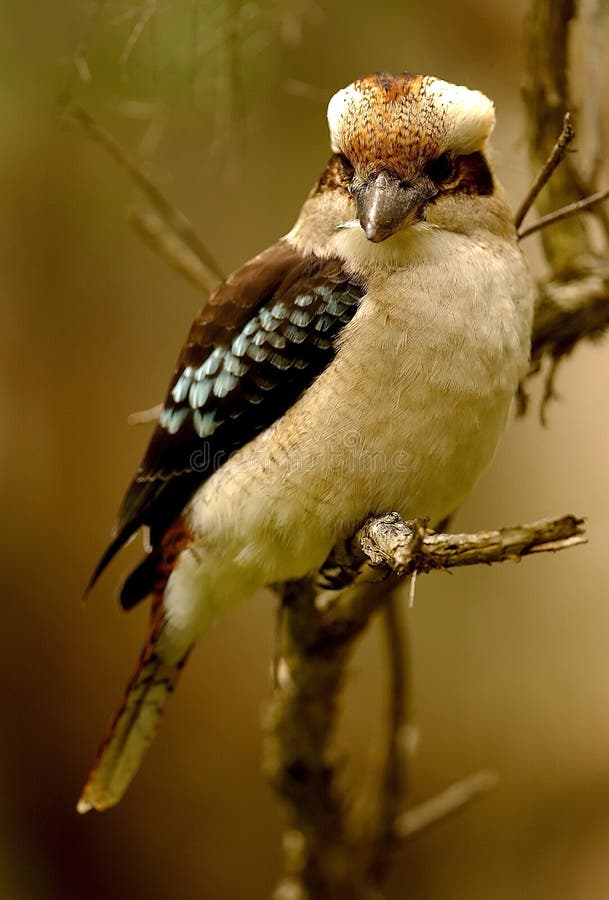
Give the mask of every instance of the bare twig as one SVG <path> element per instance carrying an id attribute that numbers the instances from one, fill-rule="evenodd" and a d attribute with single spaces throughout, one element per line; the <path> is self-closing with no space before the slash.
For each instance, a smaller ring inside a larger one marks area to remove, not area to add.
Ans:
<path id="1" fill-rule="evenodd" d="M 186 278 L 205 298 L 209 295 L 213 286 L 208 269 L 201 263 L 200 259 L 166 224 L 162 219 L 150 210 L 136 208 L 129 210 L 128 216 L 130 222 L 146 243 L 174 269 Z"/>
<path id="2" fill-rule="evenodd" d="M 453 784 L 436 796 L 407 811 L 398 817 L 395 824 L 395 837 L 404 840 L 409 840 L 459 812 L 476 800 L 487 794 L 495 788 L 498 778 L 495 772 L 487 770 L 483 770 L 475 774 Z"/>
<path id="3" fill-rule="evenodd" d="M 283 42 L 289 46 L 294 47 L 301 43 L 304 26 L 309 23 L 320 24 L 325 17 L 321 6 L 311 0 L 299 0 L 288 2 L 282 0 L 276 4 L 275 14 L 279 17 L 280 36 Z"/>
<path id="4" fill-rule="evenodd" d="M 91 35 L 101 16 L 105 5 L 105 0 L 92 0 L 94 1 L 83 8 L 84 16 L 84 23 L 82 28 L 82 32 L 77 45 L 71 58 L 75 70 L 82 82 L 91 82 L 91 72 L 87 56 L 89 49 Z M 71 79 L 69 75 L 65 90 L 69 93 L 69 86 Z"/>
<path id="5" fill-rule="evenodd" d="M 576 172 L 579 177 L 579 189 L 582 196 L 587 196 L 597 193 L 605 156 L 603 149 L 603 105 L 601 101 L 604 96 L 604 73 L 603 69 L 605 34 L 603 26 L 601 0 L 579 0 L 578 15 L 582 27 L 580 40 L 584 48 L 582 64 L 583 68 L 583 83 L 585 87 L 585 101 L 580 112 L 580 119 L 583 125 L 585 160 Z M 609 242 L 609 209 L 601 205 L 595 209 L 596 218 L 601 224 L 606 241 Z"/>
<path id="6" fill-rule="evenodd" d="M 525 31 L 526 66 L 523 92 L 527 121 L 529 156 L 533 171 L 540 171 L 549 155 L 561 130 L 566 111 L 576 108 L 569 95 L 568 74 L 568 49 L 569 27 L 575 15 L 575 0 L 532 0 Z M 550 266 L 557 276 L 577 270 L 583 261 L 589 264 L 593 256 L 586 227 L 581 219 L 573 217 L 564 221 L 560 228 L 543 231 L 542 236 L 543 249 Z M 543 191 L 536 199 L 538 210 L 544 215 L 581 199 L 580 180 L 571 155 L 567 155 Z"/>
<path id="7" fill-rule="evenodd" d="M 587 541 L 583 527 L 583 519 L 570 515 L 559 518 L 547 518 L 532 523 L 490 531 L 483 531 L 471 534 L 449 534 L 437 533 L 427 527 L 425 520 L 419 519 L 405 522 L 394 512 L 383 517 L 370 520 L 360 530 L 354 539 L 360 543 L 361 572 L 365 575 L 367 566 L 393 571 L 402 577 L 414 571 L 421 572 L 483 563 L 488 564 L 518 559 L 533 553 L 565 549 Z"/>
<path id="8" fill-rule="evenodd" d="M 586 102 L 582 111 L 585 121 L 589 146 L 587 182 L 593 192 L 596 188 L 604 160 L 602 141 L 602 111 L 601 98 L 604 94 L 604 82 L 602 69 L 603 57 L 603 28 L 601 4 L 600 0 L 580 0 L 580 13 L 585 29 L 584 37 L 586 50 L 584 61 L 584 77 L 586 88 Z"/>
<path id="9" fill-rule="evenodd" d="M 241 130 L 238 138 L 243 141 L 245 134 L 245 120 L 244 97 L 240 68 L 240 47 L 239 43 L 241 27 L 242 9 L 241 0 L 224 0 L 224 11 L 221 28 L 221 40 L 218 44 L 219 65 L 218 70 L 218 99 L 216 105 L 216 115 L 214 145 L 216 152 L 224 151 L 235 142 L 233 132 L 237 125 Z"/>
<path id="10" fill-rule="evenodd" d="M 562 162 L 575 135 L 571 113 L 565 112 L 561 132 L 552 149 L 549 156 L 533 184 L 529 190 L 515 216 L 515 226 L 518 231 L 524 219 L 537 197 L 552 175 L 557 166 Z"/>
<path id="11" fill-rule="evenodd" d="M 598 28 L 592 55 L 586 54 L 592 99 L 590 114 L 584 119 L 590 133 L 583 135 L 592 148 L 592 176 L 586 180 L 578 169 L 571 154 L 566 156 L 537 202 L 543 217 L 519 236 L 524 237 L 541 229 L 542 246 L 552 274 L 549 282 L 540 284 L 533 331 L 531 366 L 527 379 L 546 371 L 550 380 L 545 386 L 542 413 L 544 417 L 548 401 L 553 395 L 557 363 L 565 357 L 583 340 L 599 338 L 609 327 L 609 265 L 593 244 L 585 219 L 574 214 L 590 209 L 601 225 L 606 247 L 609 243 L 609 216 L 603 202 L 608 192 L 595 192 L 594 180 L 598 174 L 598 159 L 603 155 L 600 146 L 600 115 L 595 94 L 599 85 L 601 53 L 598 46 L 601 36 Z M 532 0 L 526 28 L 526 73 L 523 91 L 527 118 L 529 153 L 532 164 L 536 167 L 552 145 L 565 109 L 573 109 L 568 80 L 568 60 L 569 28 L 575 13 L 574 0 Z M 589 29 L 598 27 L 598 0 L 586 0 L 579 9 Z M 524 412 L 528 406 L 525 386 L 521 385 L 518 396 L 520 413 Z M 541 366 L 544 357 L 550 357 L 550 366 Z"/>
<path id="12" fill-rule="evenodd" d="M 539 415 L 540 423 L 545 427 L 548 425 L 547 414 L 548 407 L 551 401 L 559 399 L 555 388 L 557 375 L 560 363 L 560 358 L 553 358 L 549 364 L 549 369 L 545 379 L 543 393 L 540 405 Z"/>
<path id="13" fill-rule="evenodd" d="M 551 225 L 564 220 L 572 216 L 588 210 L 609 198 L 609 189 L 602 191 L 572 203 L 553 212 L 543 216 L 530 226 L 520 231 L 518 234 L 519 239 L 523 239 L 534 233 Z"/>
<path id="14" fill-rule="evenodd" d="M 156 13 L 157 0 L 142 0 L 139 5 L 135 23 L 131 31 L 121 56 L 121 62 L 124 66 L 128 62 L 135 47 L 148 23 Z"/>
<path id="15" fill-rule="evenodd" d="M 312 583 L 307 580 L 286 585 L 284 600 L 284 633 L 277 675 L 278 682 L 266 720 L 265 771 L 285 804 L 288 817 L 287 840 L 285 844 L 285 874 L 275 897 L 316 897 L 337 900 L 363 900 L 369 895 L 364 876 L 365 860 L 360 856 L 347 811 L 346 802 L 339 784 L 339 758 L 332 746 L 339 697 L 348 661 L 356 639 L 387 594 L 389 582 L 376 585 L 356 585 L 326 603 L 316 595 Z"/>
<path id="16" fill-rule="evenodd" d="M 326 102 L 328 96 L 331 92 L 328 90 L 297 79 L 286 79 L 283 86 L 286 93 L 292 96 L 312 101 L 317 104 Z"/>
<path id="17" fill-rule="evenodd" d="M 544 424 L 547 404 L 555 395 L 554 384 L 558 363 L 566 358 L 576 346 L 586 340 L 597 340 L 604 335 L 609 327 L 609 263 L 600 261 L 595 264 L 581 269 L 569 277 L 561 277 L 539 286 L 539 298 L 536 305 L 530 368 L 526 379 L 532 378 L 543 370 L 547 372 L 541 411 Z M 518 409 L 520 416 L 528 410 L 528 400 L 525 381 L 518 393 Z M 545 358 L 549 358 L 549 366 L 541 367 Z"/>
<path id="18" fill-rule="evenodd" d="M 369 878 L 380 887 L 386 874 L 396 842 L 395 824 L 399 811 L 404 805 L 407 789 L 407 773 L 406 744 L 408 708 L 407 675 L 404 628 L 401 613 L 401 606 L 394 592 L 389 594 L 382 610 L 389 668 L 389 703 L 387 729 L 387 746 L 381 781 L 378 792 L 378 809 L 372 817 L 373 827 L 371 838 L 371 858 L 369 866 Z"/>
<path id="19" fill-rule="evenodd" d="M 168 227 L 196 256 L 209 273 L 209 284 L 215 283 L 223 278 L 221 270 L 211 254 L 197 236 L 191 224 L 184 214 L 169 202 L 162 193 L 127 155 L 113 137 L 98 125 L 86 111 L 77 105 L 71 105 L 66 109 L 64 114 L 66 121 L 76 123 L 90 139 L 103 148 L 128 174 L 134 182 L 142 191 L 160 217 Z"/>
<path id="20" fill-rule="evenodd" d="M 605 241 L 605 246 L 609 245 L 609 213 L 606 205 L 600 203 L 594 206 L 593 213 L 596 219 L 600 223 Z M 584 199 L 597 193 L 596 186 L 596 179 L 592 183 L 589 178 L 578 172 L 576 174 L 580 197 Z"/>
<path id="21" fill-rule="evenodd" d="M 388 804 L 400 803 L 406 780 L 402 737 L 407 725 L 407 692 L 406 688 L 407 666 L 405 647 L 404 624 L 402 620 L 401 607 L 394 593 L 390 593 L 383 607 L 383 620 L 389 665 L 390 705 L 388 712 L 388 729 L 387 756 L 384 775 L 385 791 L 389 796 Z M 394 818 L 387 815 L 387 819 Z"/>
<path id="22" fill-rule="evenodd" d="M 196 89 L 198 72 L 199 46 L 200 13 L 199 4 L 199 0 L 190 0 L 191 10 L 191 25 L 190 29 L 191 41 L 190 75 L 189 79 L 194 98 L 196 101 Z"/>
<path id="23" fill-rule="evenodd" d="M 138 425 L 149 424 L 157 422 L 160 416 L 163 407 L 162 403 L 148 409 L 131 413 L 126 420 L 129 425 Z"/>
<path id="24" fill-rule="evenodd" d="M 609 263 L 605 262 L 580 272 L 571 278 L 551 281 L 541 287 L 535 317 L 532 347 L 532 368 L 538 366 L 543 356 L 548 356 L 552 359 L 561 358 L 569 354 L 576 344 L 585 339 L 597 339 L 609 327 Z"/>

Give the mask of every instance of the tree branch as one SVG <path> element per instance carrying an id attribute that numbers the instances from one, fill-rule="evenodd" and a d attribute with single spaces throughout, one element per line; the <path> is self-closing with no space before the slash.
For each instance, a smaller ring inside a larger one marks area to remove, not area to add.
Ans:
<path id="1" fill-rule="evenodd" d="M 573 278 L 550 281 L 540 288 L 540 298 L 536 309 L 532 348 L 532 371 L 536 369 L 544 355 L 548 355 L 553 359 L 559 359 L 570 353 L 579 342 L 585 339 L 596 339 L 602 335 L 609 325 L 609 262 L 605 261 L 587 270 L 582 270 Z"/>
<path id="2" fill-rule="evenodd" d="M 123 65 L 127 64 L 146 26 L 156 13 L 156 9 L 157 5 L 156 0 L 142 0 L 139 5 L 136 15 L 136 19 L 125 46 L 121 55 L 121 62 Z"/>
<path id="3" fill-rule="evenodd" d="M 438 533 L 429 528 L 425 519 L 415 519 L 405 523 L 395 512 L 384 516 L 371 519 L 363 525 L 349 541 L 348 571 L 357 571 L 357 577 L 365 581 L 378 579 L 389 572 L 402 576 L 468 565 L 487 564 L 515 560 L 534 553 L 562 550 L 587 541 L 583 527 L 583 519 L 570 515 L 557 518 L 546 518 L 531 523 L 489 531 L 483 531 L 470 534 L 454 534 Z"/>
<path id="4" fill-rule="evenodd" d="M 274 898 L 310 897 L 331 900 L 359 900 L 371 896 L 363 875 L 366 862 L 357 855 L 357 843 L 340 780 L 341 770 L 340 759 L 332 745 L 337 718 L 338 704 L 348 662 L 356 638 L 362 631 L 390 588 L 389 582 L 376 585 L 357 585 L 334 597 L 317 595 L 311 580 L 306 580 L 285 585 L 283 620 L 283 637 L 277 673 L 277 684 L 265 723 L 264 771 L 287 808 L 288 824 L 284 846 L 284 875 Z"/>
<path id="5" fill-rule="evenodd" d="M 206 274 L 206 293 L 210 292 L 218 281 L 224 277 L 216 261 L 197 235 L 187 217 L 168 200 L 159 189 L 128 156 L 113 137 L 96 123 L 86 111 L 77 105 L 66 106 L 63 116 L 66 122 L 75 124 L 95 143 L 102 147 L 115 162 L 126 171 L 132 180 L 143 193 L 167 228 L 173 235 L 177 243 L 184 245 L 200 262 L 202 269 Z M 159 242 L 156 248 L 167 259 L 167 246 Z M 169 261 L 173 268 L 177 267 L 174 259 L 170 256 Z"/>
<path id="6" fill-rule="evenodd" d="M 373 884 L 382 887 L 396 844 L 396 820 L 406 801 L 408 780 L 407 757 L 411 748 L 409 738 L 412 732 L 408 725 L 408 698 L 406 644 L 401 604 L 394 591 L 388 595 L 382 610 L 389 673 L 386 751 L 377 794 L 377 808 L 370 811 L 370 818 L 362 833 L 370 835 L 367 839 L 370 846 L 370 862 L 368 866 L 368 876 Z"/>
<path id="7" fill-rule="evenodd" d="M 525 75 L 523 89 L 528 135 L 529 156 L 532 168 L 537 171 L 541 169 L 552 150 L 556 137 L 561 131 L 565 113 L 575 107 L 570 96 L 567 76 L 569 27 L 575 15 L 574 0 L 533 0 L 525 25 Z M 557 275 L 571 272 L 592 261 L 589 236 L 584 223 L 577 217 L 562 222 L 562 227 L 542 232 L 543 250 L 552 269 Z M 542 193 L 537 196 L 536 204 L 543 215 L 581 199 L 580 180 L 571 157 L 567 156 L 558 168 Z"/>
<path id="8" fill-rule="evenodd" d="M 582 519 L 571 515 L 503 529 L 467 534 L 436 533 L 421 519 L 405 522 L 395 513 L 367 521 L 350 540 L 334 551 L 325 568 L 340 580 L 341 590 L 322 590 L 310 579 L 285 585 L 282 640 L 280 644 L 275 691 L 265 723 L 265 772 L 287 808 L 288 826 L 285 850 L 285 874 L 275 898 L 304 897 L 352 900 L 373 897 L 381 882 L 397 839 L 416 832 L 460 808 L 490 786 L 488 776 L 463 782 L 419 808 L 401 816 L 397 812 L 404 791 L 403 744 L 406 698 L 404 681 L 405 667 L 392 593 L 398 576 L 459 566 L 517 560 L 533 553 L 562 550 L 586 542 Z M 339 700 L 348 663 L 356 642 L 379 607 L 385 611 L 392 667 L 388 749 L 376 814 L 364 829 L 358 829 L 349 814 L 338 755 L 333 746 Z"/>
<path id="9" fill-rule="evenodd" d="M 563 160 L 570 144 L 575 136 L 571 113 L 566 111 L 563 119 L 562 130 L 539 174 L 521 204 L 516 214 L 514 223 L 517 231 L 534 203 L 537 197 L 550 178 L 557 167 Z"/>
<path id="10" fill-rule="evenodd" d="M 585 196 L 594 190 L 594 181 L 586 181 L 576 167 L 572 154 L 566 154 L 542 195 L 535 198 L 543 217 L 532 228 L 541 228 L 542 245 L 552 273 L 548 281 L 539 285 L 539 299 L 536 307 L 529 378 L 541 371 L 544 358 L 548 357 L 550 362 L 540 414 L 544 422 L 547 403 L 554 395 L 553 387 L 558 365 L 581 341 L 596 339 L 609 328 L 609 267 L 606 256 L 609 243 L 609 221 L 601 201 L 607 196 L 605 192 L 592 194 L 593 206 L 588 204 Z M 574 0 L 532 0 L 525 33 L 526 49 L 526 69 L 523 93 L 528 133 L 529 155 L 533 166 L 538 167 L 554 144 L 565 110 L 574 108 L 568 84 L 568 42 L 570 25 L 574 16 Z M 597 175 L 600 140 L 599 110 L 594 106 L 587 121 L 593 156 L 592 175 Z M 601 226 L 604 243 L 602 253 L 593 246 L 591 235 L 582 218 L 572 214 L 589 208 Z M 597 49 L 587 60 L 587 73 L 593 94 L 601 76 L 598 69 L 602 55 Z M 598 12 L 594 1 L 582 11 L 589 19 L 589 27 L 594 27 Z M 519 411 L 524 414 L 528 406 L 525 385 L 521 385 L 519 393 Z M 528 230 L 521 233 L 521 238 L 533 232 Z"/>
<path id="11" fill-rule="evenodd" d="M 520 231 L 518 235 L 519 239 L 523 239 L 538 231 L 572 216 L 588 210 L 609 198 L 609 189 L 607 189 L 584 198 L 545 215 L 540 218 L 532 225 Z"/>

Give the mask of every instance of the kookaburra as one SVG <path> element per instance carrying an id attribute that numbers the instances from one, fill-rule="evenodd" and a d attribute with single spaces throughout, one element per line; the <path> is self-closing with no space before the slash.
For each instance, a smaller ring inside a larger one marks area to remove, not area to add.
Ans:
<path id="1" fill-rule="evenodd" d="M 318 570 L 337 541 L 346 538 L 370 515 L 396 511 L 403 517 L 427 516 L 435 523 L 457 509 L 491 459 L 528 361 L 533 304 L 532 280 L 517 242 L 512 216 L 487 158 L 487 142 L 494 125 L 494 104 L 481 93 L 428 76 L 381 73 L 358 80 L 333 96 L 327 108 L 332 156 L 289 233 L 230 276 L 214 292 L 195 319 L 177 363 L 158 424 L 121 507 L 115 533 L 94 574 L 92 584 L 125 542 L 142 526 L 149 530 L 150 550 L 122 587 L 121 603 L 128 610 L 148 595 L 152 598 L 150 628 L 139 662 L 78 803 L 79 812 L 110 807 L 122 797 L 153 737 L 165 703 L 193 646 L 219 615 L 264 585 L 280 583 Z"/>

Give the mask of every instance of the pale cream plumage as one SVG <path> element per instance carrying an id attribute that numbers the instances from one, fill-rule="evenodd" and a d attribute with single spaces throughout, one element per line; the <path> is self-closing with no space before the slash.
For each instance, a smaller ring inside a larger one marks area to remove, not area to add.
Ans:
<path id="1" fill-rule="evenodd" d="M 506 422 L 513 397 L 527 366 L 533 306 L 533 286 L 499 185 L 488 183 L 485 150 L 494 121 L 492 103 L 480 93 L 421 76 L 373 76 L 341 90 L 330 103 L 329 120 L 336 165 L 349 171 L 350 186 L 323 180 L 306 202 L 286 242 L 302 255 L 340 260 L 347 275 L 366 288 L 358 309 L 339 336 L 337 355 L 294 404 L 269 427 L 238 450 L 197 489 L 182 515 L 191 536 L 169 575 L 162 599 L 162 626 L 154 639 L 154 656 L 165 666 L 177 666 L 216 617 L 264 585 L 300 576 L 321 565 L 335 542 L 355 529 L 368 514 L 396 511 L 405 517 L 428 516 L 435 522 L 456 510 L 491 459 Z M 389 237 L 367 239 L 358 221 L 361 203 L 356 190 L 386 170 L 407 185 L 418 182 L 429 195 Z M 142 729 L 123 728 L 124 753 L 118 752 L 116 742 L 98 764 L 82 798 L 80 810 L 111 805 L 121 797 L 152 735 L 156 720 L 147 718 Z M 428 162 L 466 154 L 460 182 L 432 192 Z M 484 179 L 483 190 L 476 191 L 476 175 Z"/>

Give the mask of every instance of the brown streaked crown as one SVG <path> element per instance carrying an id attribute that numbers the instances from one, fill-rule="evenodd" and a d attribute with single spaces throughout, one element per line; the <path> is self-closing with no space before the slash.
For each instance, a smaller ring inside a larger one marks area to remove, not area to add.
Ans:
<path id="1" fill-rule="evenodd" d="M 365 179 L 382 170 L 393 171 L 405 180 L 411 180 L 420 173 L 424 165 L 447 151 L 458 157 L 482 150 L 494 125 L 493 103 L 481 93 L 461 86 L 453 85 L 430 76 L 380 73 L 358 80 L 333 96 L 328 107 L 328 120 L 333 151 L 344 155 L 360 177 Z"/>

